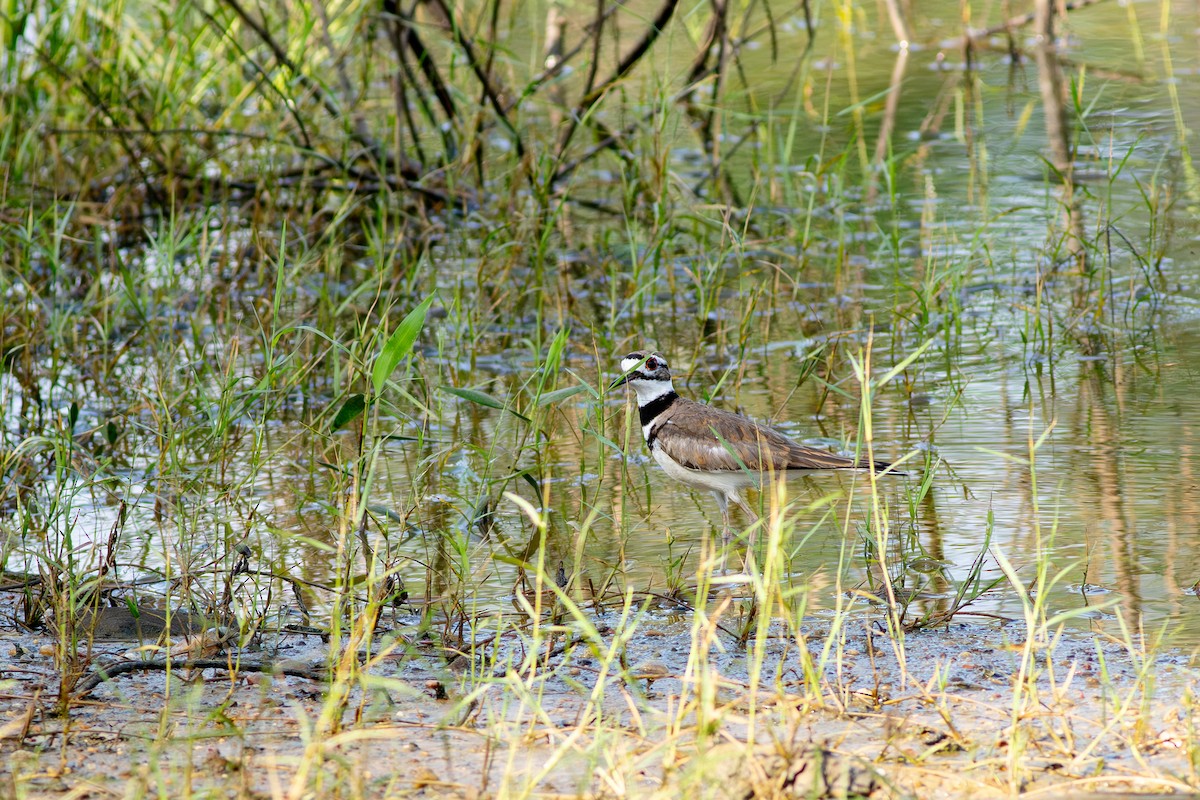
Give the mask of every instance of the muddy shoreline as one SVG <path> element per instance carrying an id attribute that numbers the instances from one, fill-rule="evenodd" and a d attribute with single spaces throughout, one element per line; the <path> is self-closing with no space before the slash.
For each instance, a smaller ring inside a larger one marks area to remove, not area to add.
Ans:
<path id="1" fill-rule="evenodd" d="M 901 649 L 868 614 L 839 621 L 836 632 L 820 615 L 804 622 L 802 643 L 773 633 L 762 645 L 739 645 L 694 615 L 645 615 L 633 629 L 612 613 L 595 619 L 597 638 L 548 636 L 532 660 L 524 639 L 449 659 L 398 631 L 376 635 L 359 679 L 345 684 L 329 673 L 327 640 L 313 634 L 263 637 L 255 647 L 178 655 L 173 667 L 117 673 L 75 698 L 67 718 L 53 715 L 59 681 L 50 634 L 3 630 L 3 781 L 13 796 L 137 796 L 144 792 L 217 797 L 313 796 L 314 787 L 337 787 L 337 796 L 606 796 L 731 798 L 784 796 L 987 797 L 1037 790 L 1173 792 L 1195 785 L 1194 687 L 1200 675 L 1185 652 L 1165 650 L 1152 656 L 1106 636 L 1062 630 L 1040 648 L 1026 649 L 1024 625 L 963 623 L 907 634 Z M 142 658 L 130 642 L 93 642 L 93 665 Z M 620 645 L 620 657 L 608 658 L 601 645 Z M 341 704 L 330 701 L 330 687 L 345 694 Z M 204 668 L 183 666 L 198 655 Z"/>

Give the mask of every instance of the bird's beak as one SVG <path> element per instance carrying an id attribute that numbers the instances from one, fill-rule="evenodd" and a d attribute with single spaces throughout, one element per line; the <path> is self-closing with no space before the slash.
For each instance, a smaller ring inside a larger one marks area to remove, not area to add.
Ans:
<path id="1" fill-rule="evenodd" d="M 620 376 L 608 387 L 608 392 L 626 383 L 633 378 L 638 369 L 651 357 L 648 355 L 631 367 L 625 373 Z"/>

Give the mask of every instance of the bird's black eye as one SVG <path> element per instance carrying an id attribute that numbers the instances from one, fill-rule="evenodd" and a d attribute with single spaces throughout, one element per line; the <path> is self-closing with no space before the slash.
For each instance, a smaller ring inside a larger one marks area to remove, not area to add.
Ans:
<path id="1" fill-rule="evenodd" d="M 646 364 L 647 369 L 652 370 L 657 370 L 659 366 L 659 361 L 652 357 L 647 359 Z"/>

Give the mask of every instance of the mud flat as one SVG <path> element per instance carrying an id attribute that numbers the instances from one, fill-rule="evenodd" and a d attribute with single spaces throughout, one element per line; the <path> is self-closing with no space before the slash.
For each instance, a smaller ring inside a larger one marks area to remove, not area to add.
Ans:
<path id="1" fill-rule="evenodd" d="M 1193 793 L 1196 782 L 1195 686 L 1198 674 L 1186 652 L 1165 649 L 1149 654 L 1131 641 L 1069 628 L 1032 647 L 1021 623 L 962 623 L 906 634 L 901 647 L 870 618 L 804 621 L 800 639 L 771 635 L 740 645 L 703 614 L 646 614 L 634 629 L 615 612 L 596 618 L 590 635 L 549 634 L 532 654 L 528 639 L 509 638 L 448 659 L 444 651 L 398 632 L 378 634 L 357 661 L 356 680 L 346 681 L 340 665 L 329 663 L 329 639 L 314 633 L 276 632 L 238 650 L 213 641 L 175 652 L 169 670 L 159 654 L 130 643 L 93 642 L 87 676 L 77 682 L 68 715 L 55 715 L 60 683 L 53 636 L 5 628 L 3 635 L 3 780 L 5 796 L 339 797 L 448 796 L 716 797 L 720 798 L 839 796 L 916 797 L 1072 796 Z M 150 669 L 113 669 L 130 660 L 154 660 Z"/>

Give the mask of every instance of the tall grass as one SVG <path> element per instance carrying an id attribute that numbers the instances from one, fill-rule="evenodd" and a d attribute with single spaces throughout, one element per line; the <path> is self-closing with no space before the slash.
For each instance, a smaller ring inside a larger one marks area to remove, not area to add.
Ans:
<path id="1" fill-rule="evenodd" d="M 1101 723 L 1077 719 L 1069 704 L 1085 659 L 1063 670 L 1064 625 L 1111 608 L 1058 607 L 1082 568 L 1057 556 L 1060 519 L 1045 520 L 1047 497 L 1069 497 L 1044 467 L 1057 424 L 1041 380 L 1066 381 L 1063 363 L 1141 349 L 1168 311 L 1180 196 L 1191 197 L 1185 100 L 1166 82 L 1173 139 L 1166 146 L 1102 126 L 1106 89 L 1051 48 L 1016 55 L 1047 91 L 1000 87 L 982 37 L 945 50 L 882 49 L 872 10 L 847 3 L 780 8 L 758 4 L 603 4 L 572 20 L 554 49 L 534 5 L 421 3 L 255 6 L 227 0 L 167 8 L 116 2 L 11 7 L 2 18 L 0 348 L 0 545 L 16 620 L 51 628 L 55 724 L 31 711 L 7 735 L 35 745 L 9 769 L 14 793 L 39 791 L 52 735 L 75 747 L 70 728 L 96 691 L 143 705 L 94 629 L 100 609 L 161 606 L 218 623 L 235 647 L 145 641 L 137 669 L 166 671 L 162 701 L 143 730 L 147 767 L 109 785 L 132 794 L 334 796 L 462 788 L 463 778 L 377 771 L 407 745 L 485 748 L 468 781 L 476 792 L 529 797 L 570 775 L 570 793 L 683 794 L 750 774 L 748 796 L 774 796 L 792 785 L 823 795 L 968 764 L 979 786 L 1015 794 L 1045 776 L 1032 755 L 1051 748 L 1079 781 L 1116 745 L 1150 746 L 1160 641 L 1121 615 L 1118 651 L 1098 644 Z M 704 519 L 645 462 L 637 418 L 605 388 L 618 355 L 644 343 L 667 351 L 693 395 L 804 429 L 801 435 L 914 473 L 765 487 L 757 549 L 720 553 Z M 1022 455 L 1000 457 L 1029 512 L 1016 533 L 977 503 L 966 557 L 933 535 L 960 487 L 954 426 L 979 381 L 995 378 L 980 360 L 1022 376 L 1031 430 Z M 924 637 L 984 620 L 1011 641 L 1012 673 L 1001 702 L 958 690 L 953 659 L 927 659 Z M 238 710 L 289 686 L 283 672 L 311 682 L 315 698 L 289 698 L 269 773 L 251 744 L 264 730 Z M 1018 192 L 1004 193 L 1008 151 L 1040 151 L 1055 145 Z M 923 721 L 919 738 L 885 720 L 894 708 Z M 1156 57 L 1133 26 L 1137 70 Z M 300 640 L 320 656 L 298 665 L 285 655 Z M 1154 65 L 1177 78 L 1167 35 Z M 245 746 L 234 755 L 205 749 L 223 735 Z M 199 662 L 229 678 L 227 687 L 189 671 Z M 225 780 L 212 765 L 224 758 L 241 772 Z M 1183 782 L 1143 765 L 1147 782 Z M 1036 115 L 1069 123 L 1042 134 Z"/>

